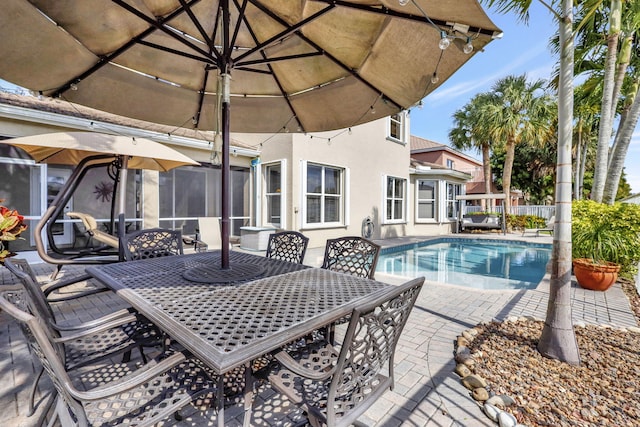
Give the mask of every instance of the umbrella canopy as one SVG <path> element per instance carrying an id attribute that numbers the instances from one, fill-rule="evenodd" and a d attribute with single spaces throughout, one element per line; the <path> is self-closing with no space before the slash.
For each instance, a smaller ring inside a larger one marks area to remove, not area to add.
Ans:
<path id="1" fill-rule="evenodd" d="M 179 166 L 200 164 L 172 148 L 148 139 L 89 132 L 61 132 L 59 133 L 43 134 L 0 141 L 20 148 L 32 157 L 36 162 L 54 164 L 77 165 L 82 160 L 88 157 L 103 154 L 112 154 L 114 157 L 120 155 L 129 157 L 127 167 L 131 169 L 143 169 L 163 171 L 167 171 Z"/>
<path id="2" fill-rule="evenodd" d="M 229 93 L 233 110 L 229 125 L 232 132 L 322 131 L 353 126 L 407 109 L 430 93 L 500 32 L 475 0 L 305 0 L 153 0 L 10 0 L 3 3 L 0 18 L 0 39 L 11 42 L 0 44 L 0 77 L 28 89 L 124 116 L 170 125 L 219 131 L 220 90 L 218 72 L 231 74 Z M 445 51 L 439 47 L 443 37 L 451 43 Z M 474 48 L 465 54 L 467 42 Z"/>
<path id="3" fill-rule="evenodd" d="M 0 38 L 11 42 L 0 44 L 0 78 L 48 96 L 56 97 L 128 117 L 170 125 L 219 131 L 222 137 L 221 209 L 222 269 L 229 268 L 230 201 L 229 132 L 323 131 L 354 126 L 410 108 L 440 85 L 474 54 L 501 33 L 475 0 L 152 0 L 10 0 L 3 2 L 0 18 Z"/>

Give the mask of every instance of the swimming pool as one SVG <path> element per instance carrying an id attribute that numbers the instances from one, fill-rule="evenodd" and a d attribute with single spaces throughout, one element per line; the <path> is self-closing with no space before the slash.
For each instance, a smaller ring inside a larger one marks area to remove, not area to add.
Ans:
<path id="1" fill-rule="evenodd" d="M 423 276 L 428 280 L 479 289 L 535 289 L 544 276 L 547 263 L 551 255 L 551 245 L 500 240 L 455 238 L 440 238 L 422 242 L 382 249 L 375 272 L 412 277 Z"/>

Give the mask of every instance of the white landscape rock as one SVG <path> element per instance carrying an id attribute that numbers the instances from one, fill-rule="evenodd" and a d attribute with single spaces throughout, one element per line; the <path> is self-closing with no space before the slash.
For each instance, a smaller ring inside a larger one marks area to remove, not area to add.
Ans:
<path id="1" fill-rule="evenodd" d="M 511 414 L 505 411 L 501 411 L 498 415 L 498 422 L 500 427 L 514 427 L 518 424 L 516 418 Z"/>
<path id="2" fill-rule="evenodd" d="M 498 416 L 501 411 L 500 409 L 493 405 L 488 403 L 483 404 L 483 409 L 488 418 L 495 422 L 498 422 Z"/>

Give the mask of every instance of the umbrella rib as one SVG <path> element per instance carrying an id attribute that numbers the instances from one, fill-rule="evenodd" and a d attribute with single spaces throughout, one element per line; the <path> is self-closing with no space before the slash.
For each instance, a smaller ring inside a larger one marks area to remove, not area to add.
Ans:
<path id="1" fill-rule="evenodd" d="M 405 13 L 382 7 L 369 6 L 362 4 L 356 4 L 339 0 L 314 0 L 322 3 L 333 4 L 337 6 L 354 9 L 366 11 L 377 14 L 387 16 L 391 16 L 426 23 L 445 28 L 451 28 L 451 23 L 450 22 L 432 18 L 426 16 L 422 16 Z M 489 36 L 493 36 L 496 31 L 479 27 L 469 26 L 469 32 L 481 34 Z"/>
<path id="2" fill-rule="evenodd" d="M 73 84 L 76 84 L 85 79 L 109 63 L 114 59 L 140 42 L 144 38 L 156 31 L 159 27 L 154 24 L 154 26 L 147 29 L 138 35 L 129 40 L 129 41 L 113 52 L 107 55 L 103 55 L 99 57 L 99 61 L 91 67 L 82 73 L 67 82 L 54 91 L 50 96 L 53 98 L 59 97 L 63 93 L 69 90 Z M 165 22 L 170 20 L 182 13 L 182 9 L 177 9 L 166 18 Z M 190 4 L 192 5 L 201 1 L 202 0 L 193 0 Z M 111 0 L 115 2 L 118 0 Z"/>
<path id="3" fill-rule="evenodd" d="M 233 0 L 235 5 L 238 10 L 239 16 L 243 17 L 242 19 L 238 19 L 235 26 L 234 33 L 230 41 L 230 46 L 235 46 L 235 44 L 239 31 L 241 24 L 241 23 L 244 19 L 247 2 L 247 0 L 244 0 L 241 7 L 238 5 L 237 1 Z"/>
<path id="4" fill-rule="evenodd" d="M 302 131 L 304 131 L 304 127 L 300 121 L 300 120 L 295 109 L 291 103 L 288 95 L 277 76 L 273 71 L 270 63 L 266 63 L 269 70 L 269 74 L 271 74 L 274 80 L 293 115 Z M 251 25 L 248 21 L 247 22 L 243 14 L 243 19 L 248 30 L 255 43 L 259 44 L 255 33 Z M 263 50 L 259 50 L 260 54 L 263 58 L 263 59 L 267 59 L 265 54 Z M 238 0 L 234 0 L 235 3 Z"/>
<path id="5" fill-rule="evenodd" d="M 209 73 L 210 72 L 206 71 L 205 72 L 203 79 L 203 83 L 202 87 L 203 89 L 199 91 L 197 111 L 196 110 L 196 115 L 194 117 L 194 128 L 197 128 L 200 120 L 200 116 L 202 111 L 202 107 L 204 102 L 205 90 L 208 81 Z"/>
<path id="6" fill-rule="evenodd" d="M 266 64 L 276 62 L 309 57 L 317 56 L 321 56 L 324 54 L 321 52 L 311 52 L 304 54 L 290 55 L 278 57 L 265 58 L 261 60 L 256 60 L 241 62 L 236 62 L 234 68 L 238 69 L 240 67 L 245 67 L 249 65 L 253 65 Z"/>
<path id="7" fill-rule="evenodd" d="M 373 91 L 379 94 L 384 95 L 387 100 L 394 104 L 394 106 L 400 110 L 406 108 L 387 95 L 381 90 L 377 88 L 370 82 L 362 77 L 354 70 L 346 65 L 341 61 L 323 49 L 299 31 L 299 29 L 303 23 L 307 23 L 308 20 L 304 20 L 290 28 L 295 28 L 294 34 L 311 46 L 317 51 L 324 53 L 322 54 L 359 81 L 368 87 Z M 250 0 L 253 4 L 274 20 L 285 27 L 290 26 L 284 20 L 263 5 L 257 0 Z M 314 19 L 332 9 L 337 2 L 332 1 L 327 3 L 330 5 L 317 14 L 313 15 Z"/>
<path id="8" fill-rule="evenodd" d="M 184 45 L 200 53 L 205 57 L 213 61 L 217 61 L 219 58 L 216 51 L 213 51 L 214 55 L 212 57 L 211 53 L 204 50 L 192 43 L 188 41 L 169 28 L 165 27 L 165 23 L 171 19 L 164 19 L 160 22 L 157 21 L 150 18 L 135 8 L 131 6 L 122 0 L 110 0 L 120 6 L 145 22 L 168 35 Z M 183 13 L 185 9 L 179 8 L 171 14 L 171 18 Z M 193 0 L 190 5 L 195 4 L 201 0 Z"/>
<path id="9" fill-rule="evenodd" d="M 219 55 L 215 47 L 215 45 L 212 39 L 211 40 L 200 22 L 193 12 L 190 5 L 184 0 L 179 0 L 180 4 L 191 20 L 196 27 L 200 34 L 203 38 L 210 49 L 217 58 L 219 58 Z"/>
<path id="10" fill-rule="evenodd" d="M 240 61 L 244 58 L 258 51 L 262 51 L 272 43 L 281 39 L 289 34 L 297 33 L 298 29 L 307 24 L 322 16 L 334 8 L 335 6 L 331 4 L 324 9 L 293 25 L 289 24 L 260 3 L 260 2 L 253 0 L 248 0 L 256 7 L 262 11 L 285 28 L 285 30 L 260 43 L 256 38 L 256 47 L 235 58 L 235 61 Z"/>
<path id="11" fill-rule="evenodd" d="M 163 51 L 169 53 L 171 53 L 177 56 L 180 56 L 209 64 L 211 64 L 211 60 L 208 58 L 203 58 L 203 57 L 191 54 L 174 49 L 163 46 L 143 40 L 139 40 L 137 43 L 145 46 Z"/>

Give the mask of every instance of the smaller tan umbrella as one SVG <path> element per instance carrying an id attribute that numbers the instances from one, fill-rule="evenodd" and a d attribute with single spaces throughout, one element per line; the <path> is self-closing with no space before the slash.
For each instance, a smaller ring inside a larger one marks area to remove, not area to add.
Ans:
<path id="1" fill-rule="evenodd" d="M 24 137 L 1 141 L 4 143 L 19 147 L 32 157 L 37 163 L 76 165 L 82 160 L 90 156 L 108 154 L 128 156 L 128 169 L 142 169 L 167 171 L 179 166 L 200 164 L 185 155 L 167 146 L 148 139 L 89 132 L 62 132 Z"/>
<path id="2" fill-rule="evenodd" d="M 1 143 L 19 147 L 39 163 L 66 165 L 75 165 L 76 169 L 71 178 L 48 208 L 37 225 L 34 235 L 38 252 L 42 259 L 53 264 L 96 263 L 95 261 L 85 261 L 72 258 L 53 258 L 48 255 L 41 238 L 41 230 L 51 221 L 55 221 L 75 187 L 74 182 L 80 178 L 79 171 L 95 156 L 101 156 L 100 162 L 110 161 L 109 156 L 120 160 L 118 174 L 120 183 L 126 182 L 126 169 L 142 169 L 167 171 L 180 166 L 191 165 L 199 165 L 199 163 L 172 148 L 148 139 L 89 132 L 61 132 L 23 137 L 0 141 Z M 119 202 L 120 224 L 124 224 L 125 191 L 119 191 Z M 115 197 L 112 206 L 112 227 L 115 219 Z M 63 255 L 64 253 L 57 249 L 50 238 L 50 244 L 53 250 Z"/>

